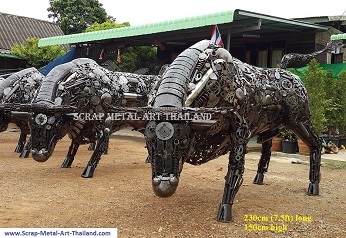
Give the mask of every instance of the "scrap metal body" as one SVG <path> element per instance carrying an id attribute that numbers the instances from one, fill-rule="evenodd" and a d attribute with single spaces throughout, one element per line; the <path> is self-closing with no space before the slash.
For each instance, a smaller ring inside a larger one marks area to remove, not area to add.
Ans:
<path id="1" fill-rule="evenodd" d="M 145 131 L 146 141 L 152 167 L 152 183 L 154 192 L 159 196 L 166 197 L 174 194 L 178 185 L 180 173 L 185 162 L 196 165 L 202 164 L 229 152 L 229 160 L 228 169 L 225 179 L 224 193 L 216 220 L 228 222 L 232 219 L 231 210 L 235 196 L 241 185 L 243 180 L 246 146 L 250 138 L 256 136 L 263 147 L 258 171 L 254 183 L 261 184 L 269 163 L 270 156 L 271 138 L 278 134 L 281 128 L 286 127 L 294 131 L 310 148 L 310 182 L 308 190 L 308 195 L 317 195 L 320 175 L 321 144 L 313 128 L 310 120 L 307 93 L 299 78 L 295 75 L 283 69 L 264 69 L 249 65 L 231 56 L 229 52 L 212 44 L 205 40 L 193 45 L 178 56 L 163 75 L 162 81 L 151 104 L 155 108 L 170 111 L 176 108 L 183 110 L 187 107 L 199 109 L 214 109 L 218 111 L 210 120 L 169 120 L 153 120 L 148 123 Z"/>

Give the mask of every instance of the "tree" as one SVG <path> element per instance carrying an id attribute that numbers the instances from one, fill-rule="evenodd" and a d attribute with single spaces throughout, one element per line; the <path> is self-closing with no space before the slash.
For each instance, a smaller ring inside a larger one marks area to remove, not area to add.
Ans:
<path id="1" fill-rule="evenodd" d="M 98 23 L 96 22 L 85 30 L 85 32 L 90 32 L 104 30 L 116 28 L 118 28 L 130 26 L 130 23 L 128 22 L 120 23 L 116 23 L 116 22 L 109 19 L 107 19 L 107 21 L 102 23 Z"/>
<path id="2" fill-rule="evenodd" d="M 45 65 L 51 61 L 62 55 L 66 53 L 65 49 L 61 46 L 52 46 L 38 47 L 38 41 L 39 39 L 32 37 L 34 38 L 28 38 L 26 42 L 22 44 L 16 44 L 10 49 L 11 53 L 12 53 L 18 56 L 18 57 L 22 59 L 27 60 L 29 68 L 30 67 L 32 67 L 39 68 Z"/>
<path id="3" fill-rule="evenodd" d="M 326 122 L 327 130 L 329 137 L 332 137 L 332 134 L 335 135 L 335 133 L 338 129 L 338 126 L 340 122 L 340 116 L 342 112 L 342 108 L 341 101 L 339 100 L 342 95 L 341 93 L 340 95 L 339 81 L 338 79 L 333 77 L 333 72 L 328 72 L 327 75 L 325 92 L 326 90 L 326 103 L 325 107 L 326 117 Z"/>
<path id="4" fill-rule="evenodd" d="M 310 111 L 312 123 L 317 133 L 320 134 L 326 129 L 326 119 L 325 115 L 326 111 L 326 93 L 325 88 L 327 77 L 327 72 L 322 69 L 316 59 L 313 59 L 308 65 L 308 70 L 303 73 L 304 83 L 307 91 L 309 102 Z"/>
<path id="5" fill-rule="evenodd" d="M 157 51 L 155 47 L 149 46 L 133 46 L 125 48 L 125 53 L 121 56 L 121 62 L 117 64 L 121 70 L 125 72 L 133 72 L 139 69 L 144 68 L 148 68 L 148 74 L 157 74 L 156 65 L 156 57 Z"/>
<path id="6" fill-rule="evenodd" d="M 346 115 L 345 111 L 346 107 L 346 90 L 345 92 L 346 84 L 346 72 L 342 72 L 338 77 L 334 78 L 330 77 L 327 82 L 326 89 L 327 95 L 326 117 L 327 121 L 327 125 L 329 137 L 334 137 L 339 134 L 346 134 Z"/>
<path id="7" fill-rule="evenodd" d="M 107 19 L 113 17 L 107 17 L 106 11 L 98 0 L 50 0 L 50 7 L 47 9 L 49 13 L 47 17 L 52 18 L 58 23 L 64 34 L 71 34 L 84 32 L 85 29 L 89 27 L 96 22 L 101 23 L 106 22 Z"/>
<path id="8" fill-rule="evenodd" d="M 156 57 L 157 51 L 155 47 L 149 46 L 133 46 L 122 49 L 123 53 L 121 55 L 121 62 L 115 62 L 121 71 L 128 72 L 133 72 L 139 69 L 144 68 L 148 68 L 148 74 L 157 74 L 156 65 L 157 61 Z M 115 23 L 117 22 L 111 20 L 107 20 L 106 22 L 99 24 L 100 23 L 95 23 L 90 27 L 86 29 L 86 32 L 90 32 L 94 31 L 110 29 L 130 26 L 130 22 L 119 23 Z"/>

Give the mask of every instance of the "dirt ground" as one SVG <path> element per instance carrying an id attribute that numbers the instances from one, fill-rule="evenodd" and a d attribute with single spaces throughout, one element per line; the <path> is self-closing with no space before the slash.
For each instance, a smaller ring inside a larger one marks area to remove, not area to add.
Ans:
<path id="1" fill-rule="evenodd" d="M 59 142 L 52 157 L 46 163 L 39 163 L 30 158 L 21 160 L 13 151 L 19 136 L 18 132 L 7 131 L 0 134 L 0 228 L 17 227 L 96 228 L 118 228 L 118 237 L 330 237 L 346 237 L 346 184 L 346 170 L 332 170 L 323 166 L 320 196 L 312 197 L 306 195 L 309 167 L 305 164 L 293 164 L 288 160 L 273 158 L 268 172 L 265 178 L 265 185 L 253 185 L 252 181 L 256 172 L 259 152 L 251 152 L 246 155 L 246 170 L 244 176 L 244 182 L 237 195 L 233 208 L 233 223 L 221 223 L 214 220 L 222 197 L 228 157 L 224 156 L 199 167 L 185 164 L 177 191 L 174 195 L 168 198 L 155 197 L 151 187 L 151 173 L 150 164 L 145 163 L 146 151 L 142 137 L 133 137 L 112 135 L 108 156 L 104 155 L 92 179 L 85 179 L 80 176 L 91 154 L 86 145 L 80 148 L 71 169 L 60 168 L 70 143 L 67 137 Z"/>

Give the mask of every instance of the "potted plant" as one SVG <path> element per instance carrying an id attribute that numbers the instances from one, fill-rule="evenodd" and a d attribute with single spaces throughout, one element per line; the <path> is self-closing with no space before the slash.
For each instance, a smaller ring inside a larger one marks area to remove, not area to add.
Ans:
<path id="1" fill-rule="evenodd" d="M 288 153 L 295 154 L 297 151 L 298 146 L 297 141 L 298 137 L 290 130 L 286 128 L 285 128 L 281 130 L 279 134 L 282 139 L 282 150 L 284 153 Z"/>
<path id="2" fill-rule="evenodd" d="M 272 138 L 272 144 L 271 151 L 275 151 L 280 152 L 282 151 L 282 139 L 279 135 Z"/>

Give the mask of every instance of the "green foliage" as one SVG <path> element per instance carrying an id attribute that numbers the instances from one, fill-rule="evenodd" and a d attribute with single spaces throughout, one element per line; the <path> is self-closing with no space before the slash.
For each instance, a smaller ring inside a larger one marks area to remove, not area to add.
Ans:
<path id="1" fill-rule="evenodd" d="M 89 27 L 96 22 L 101 23 L 106 22 L 107 18 L 108 19 L 106 11 L 98 0 L 49 0 L 51 6 L 47 9 L 49 13 L 48 16 L 50 18 L 57 19 L 56 23 L 57 22 L 64 33 L 67 34 L 82 33 L 85 29 Z"/>
<path id="2" fill-rule="evenodd" d="M 155 47 L 147 46 L 134 46 L 126 48 L 125 52 L 121 57 L 121 62 L 117 64 L 119 65 L 121 71 L 128 72 L 133 72 L 139 69 L 143 68 L 147 68 L 149 69 L 148 73 L 151 74 L 156 74 L 156 64 L 157 64 L 156 60 L 156 56 L 157 52 Z"/>
<path id="3" fill-rule="evenodd" d="M 130 23 L 128 22 L 121 23 L 117 23 L 109 19 L 106 20 L 108 21 L 101 23 L 96 22 L 85 30 L 85 32 L 90 32 L 104 30 L 116 28 L 118 28 L 130 26 Z"/>
<path id="4" fill-rule="evenodd" d="M 320 67 L 317 61 L 314 58 L 308 65 L 308 70 L 303 73 L 304 83 L 308 93 L 310 112 L 313 125 L 316 131 L 320 134 L 325 131 L 326 131 L 329 137 L 335 137 L 339 132 L 346 135 L 346 72 L 341 73 L 338 77 L 334 77 L 333 72 L 324 70 Z"/>
<path id="5" fill-rule="evenodd" d="M 340 74 L 338 78 L 336 79 L 335 92 L 336 95 L 334 100 L 337 104 L 338 106 L 338 110 L 336 114 L 338 119 L 337 118 L 337 123 L 340 134 L 346 136 L 346 71 L 344 71 L 344 72 Z"/>
<path id="6" fill-rule="evenodd" d="M 45 65 L 51 61 L 62 55 L 66 53 L 66 52 L 62 46 L 52 46 L 38 47 L 38 39 L 36 38 L 28 38 L 26 42 L 22 44 L 16 44 L 10 49 L 11 53 L 15 54 L 16 55 L 22 59 L 27 60 L 29 68 L 30 67 L 32 67 L 39 68 Z"/>
<path id="7" fill-rule="evenodd" d="M 309 101 L 309 105 L 312 123 L 317 133 L 320 134 L 326 129 L 326 122 L 327 124 L 326 115 L 326 87 L 325 87 L 327 79 L 327 72 L 322 69 L 316 59 L 313 59 L 308 65 L 308 70 L 303 73 L 305 88 L 306 86 Z"/>

